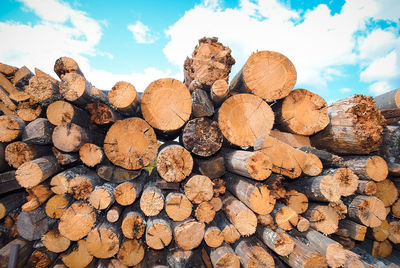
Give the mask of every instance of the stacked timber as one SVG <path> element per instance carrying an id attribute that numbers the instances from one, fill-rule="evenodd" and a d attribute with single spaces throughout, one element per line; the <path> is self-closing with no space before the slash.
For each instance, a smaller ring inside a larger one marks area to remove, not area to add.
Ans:
<path id="1" fill-rule="evenodd" d="M 360 95 L 351 96 L 329 105 L 317 94 L 305 89 L 293 89 L 297 78 L 296 69 L 290 60 L 279 52 L 261 51 L 252 54 L 229 85 L 229 74 L 234 61 L 230 49 L 219 42 L 217 38 L 202 38 L 184 65 L 184 82 L 169 78 L 154 80 L 141 95 L 131 83 L 119 80 L 109 91 L 99 90 L 89 82 L 75 60 L 63 56 L 55 62 L 54 70 L 58 80 L 36 68 L 34 74 L 26 67 L 18 68 L 0 63 L 0 218 L 4 220 L 0 242 L 0 268 L 12 264 L 18 267 L 303 267 L 360 267 L 398 264 L 400 236 L 400 200 L 398 196 L 400 181 L 400 129 L 396 125 L 386 126 L 395 122 L 398 108 L 398 90 L 373 98 Z"/>

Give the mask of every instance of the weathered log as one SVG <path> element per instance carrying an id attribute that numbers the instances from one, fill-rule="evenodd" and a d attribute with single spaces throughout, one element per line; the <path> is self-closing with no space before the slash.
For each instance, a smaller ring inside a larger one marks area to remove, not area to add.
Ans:
<path id="1" fill-rule="evenodd" d="M 155 182 L 149 182 L 142 188 L 144 189 L 142 194 L 140 198 L 140 208 L 145 215 L 148 216 L 155 216 L 159 214 L 164 208 L 164 203 L 165 199 L 163 191 L 158 188 L 155 184 Z"/>
<path id="2" fill-rule="evenodd" d="M 147 177 L 148 176 L 148 172 L 144 170 L 128 170 L 118 167 L 115 166 L 111 164 L 102 164 L 97 167 L 97 172 L 98 176 L 107 181 L 117 183 L 121 183 L 127 181 L 132 180 L 138 177 L 139 176 Z"/>
<path id="3" fill-rule="evenodd" d="M 231 244 L 235 242 L 240 238 L 240 234 L 236 228 L 226 217 L 222 211 L 218 213 L 217 212 L 214 221 L 223 234 L 225 243 Z"/>
<path id="4" fill-rule="evenodd" d="M 91 172 L 90 171 L 86 166 L 80 165 L 63 171 L 52 177 L 50 181 L 51 190 L 56 194 L 62 195 L 68 193 L 70 193 L 69 181 L 72 179 L 77 176 L 84 175 Z"/>
<path id="5" fill-rule="evenodd" d="M 48 250 L 38 250 L 36 249 L 32 254 L 28 260 L 27 264 L 28 266 L 33 268 L 50 267 L 56 259 L 57 258 L 59 254 L 53 252 Z"/>
<path id="6" fill-rule="evenodd" d="M 190 175 L 193 167 L 193 159 L 190 153 L 186 149 L 179 145 L 175 144 L 170 145 L 166 146 L 160 150 L 157 157 L 157 161 L 156 165 L 158 174 L 167 182 L 180 182 Z"/>
<path id="7" fill-rule="evenodd" d="M 41 77 L 45 77 L 53 82 L 58 84 L 59 82 L 59 81 L 48 74 L 37 68 L 34 68 L 35 74 L 36 76 Z"/>
<path id="8" fill-rule="evenodd" d="M 359 156 L 355 157 L 346 157 L 345 165 L 356 173 L 356 175 L 363 179 L 377 181 L 377 182 L 385 180 L 388 174 L 388 167 L 386 161 L 382 157 L 378 156 Z"/>
<path id="9" fill-rule="evenodd" d="M 67 123 L 73 123 L 86 128 L 89 124 L 89 116 L 87 112 L 79 108 L 68 102 L 59 100 L 61 101 L 56 101 L 51 103 L 47 108 L 46 113 L 47 117 L 51 124 L 56 125 L 61 125 Z"/>
<path id="10" fill-rule="evenodd" d="M 15 209 L 19 208 L 25 201 L 25 193 L 21 192 L 14 192 L 16 193 L 11 193 L 7 195 L 2 196 L 0 199 L 0 219 L 3 219 L 7 214 Z"/>
<path id="11" fill-rule="evenodd" d="M 304 146 L 306 147 L 310 147 L 311 149 L 310 139 L 308 136 L 304 136 L 287 132 L 283 132 L 275 129 L 272 129 L 269 135 L 272 137 L 277 139 L 295 148 L 300 148 Z"/>
<path id="12" fill-rule="evenodd" d="M 380 225 L 382 221 L 386 218 L 386 212 L 385 207 L 383 202 L 377 198 L 372 196 L 360 196 L 362 195 L 356 197 L 350 201 L 348 207 L 348 216 L 350 219 L 362 224 L 368 227 L 376 227 Z"/>
<path id="13" fill-rule="evenodd" d="M 172 222 L 175 243 L 181 248 L 185 250 L 190 250 L 195 248 L 199 246 L 203 240 L 205 229 L 205 224 L 201 223 L 189 218 L 182 222 Z"/>
<path id="14" fill-rule="evenodd" d="M 98 223 L 96 227 L 91 230 L 88 234 L 86 240 L 86 244 L 88 252 L 92 255 L 97 258 L 109 258 L 113 256 L 118 253 L 120 244 L 121 237 L 119 228 L 115 224 L 111 224 L 104 219 Z"/>
<path id="15" fill-rule="evenodd" d="M 283 256 L 281 257 L 289 266 L 294 267 L 328 267 L 325 256 L 324 256 L 303 243 L 297 239 L 293 238 L 295 245 L 294 250 L 287 256 Z"/>
<path id="16" fill-rule="evenodd" d="M 54 147 L 52 147 L 52 151 L 54 156 L 57 160 L 57 161 L 60 165 L 65 166 L 77 163 L 79 160 L 79 155 L 75 153 L 65 153 L 61 151 Z"/>
<path id="17" fill-rule="evenodd" d="M 104 184 L 96 186 L 90 194 L 90 196 L 88 199 L 89 202 L 95 209 L 102 210 L 109 208 L 114 202 L 115 200 L 114 196 L 114 192 L 116 187 L 116 185 L 108 183 L 104 183 Z"/>
<path id="18" fill-rule="evenodd" d="M 16 238 L 4 246 L 0 249 L 0 267 L 10 267 L 10 266 L 7 265 L 11 263 L 12 259 L 16 260 L 17 261 L 11 264 L 16 266 L 11 266 L 11 267 L 20 268 L 25 267 L 27 261 L 31 255 L 31 254 L 33 250 L 32 243 L 23 239 L 19 238 Z M 14 254 L 13 258 L 12 256 L 11 255 L 11 251 L 13 251 L 17 248 L 18 248 L 17 253 L 19 254 Z"/>
<path id="19" fill-rule="evenodd" d="M 321 161 L 325 169 L 326 168 L 341 168 L 345 167 L 345 163 L 343 158 L 340 156 L 336 155 L 324 150 L 320 150 L 310 146 L 302 146 L 298 148 L 297 149 L 307 153 L 312 153 L 318 157 Z"/>
<path id="20" fill-rule="evenodd" d="M 172 231 L 169 219 L 165 215 L 160 215 L 153 217 L 149 218 L 147 222 L 145 236 L 146 244 L 151 248 L 158 250 L 164 249 L 166 247 L 171 243 L 172 239 Z"/>
<path id="21" fill-rule="evenodd" d="M 37 103 L 31 99 L 29 99 L 29 100 L 21 102 L 19 102 L 17 107 L 16 114 L 19 117 L 23 120 L 27 122 L 29 122 L 33 121 L 38 118 L 42 113 L 42 107 Z"/>
<path id="22" fill-rule="evenodd" d="M 141 241 L 139 240 L 126 240 L 122 242 L 117 255 L 118 260 L 123 264 L 127 266 L 133 266 L 137 265 L 144 259 L 145 253 L 145 249 Z"/>
<path id="23" fill-rule="evenodd" d="M 16 179 L 15 172 L 15 170 L 11 170 L 13 171 L 9 171 L 0 174 L 0 194 L 8 193 L 9 192 L 22 188 L 22 186 L 20 186 Z"/>
<path id="24" fill-rule="evenodd" d="M 85 108 L 89 113 L 90 115 L 90 121 L 95 124 L 100 125 L 106 125 L 114 123 L 119 120 L 120 120 L 124 117 L 123 116 L 117 112 L 110 106 L 106 104 L 99 102 L 91 102 L 86 105 Z"/>
<path id="25" fill-rule="evenodd" d="M 292 230 L 297 224 L 299 219 L 298 215 L 294 210 L 280 202 L 277 202 L 271 214 L 271 215 L 274 219 L 275 224 L 280 228 L 281 228 L 286 231 Z"/>
<path id="26" fill-rule="evenodd" d="M 213 157 L 206 158 L 194 157 L 195 169 L 197 168 L 199 172 L 203 175 L 208 177 L 212 179 L 220 178 L 221 177 L 225 174 L 226 170 L 224 162 L 224 158 L 222 154 L 219 151 L 218 153 L 212 156 Z"/>
<path id="27" fill-rule="evenodd" d="M 263 183 L 268 186 L 268 187 L 271 191 L 272 195 L 277 199 L 285 198 L 287 193 L 287 192 L 283 184 L 283 182 L 285 178 L 284 176 L 275 174 L 271 174 L 271 176 L 264 182 Z"/>
<path id="28" fill-rule="evenodd" d="M 9 165 L 16 169 L 17 169 L 23 164 L 30 161 L 40 157 L 52 154 L 51 147 L 32 144 L 25 142 L 17 141 L 7 145 L 5 151 L 5 158 Z"/>
<path id="29" fill-rule="evenodd" d="M 124 115 L 131 116 L 135 115 L 138 111 L 139 107 L 139 103 L 138 96 L 136 89 L 133 85 L 128 82 L 124 81 L 119 81 L 113 86 L 111 90 L 108 94 L 108 99 L 111 105 Z"/>
<path id="30" fill-rule="evenodd" d="M 227 244 L 223 244 L 223 245 L 217 248 L 206 248 L 209 253 L 210 259 L 213 266 L 214 267 L 229 268 L 227 267 L 238 268 L 240 267 L 240 260 L 239 256 L 237 256 L 231 247 Z"/>
<path id="31" fill-rule="evenodd" d="M 43 145 L 51 144 L 52 142 L 52 133 L 54 129 L 54 128 L 47 119 L 43 118 L 39 118 L 31 122 L 26 126 L 22 135 L 22 140 L 25 142 L 29 142 L 34 144 Z"/>
<path id="32" fill-rule="evenodd" d="M 135 207 L 129 207 L 125 208 L 122 217 L 121 229 L 124 236 L 129 239 L 140 239 L 143 235 L 145 233 L 146 225 L 146 221 L 144 215 L 142 214 L 137 206 L 133 206 Z"/>
<path id="33" fill-rule="evenodd" d="M 330 234 L 335 233 L 338 228 L 339 217 L 335 209 L 329 206 L 316 204 L 312 203 L 309 203 L 309 209 L 305 212 L 303 216 L 310 221 L 310 224 L 312 228 L 325 234 Z"/>
<path id="34" fill-rule="evenodd" d="M 275 263 L 273 257 L 269 253 L 268 249 L 266 247 L 263 243 L 253 236 L 254 237 L 244 238 L 239 241 L 235 247 L 235 253 L 239 256 L 241 264 L 246 268 L 261 267 L 275 267 Z"/>
<path id="35" fill-rule="evenodd" d="M 17 139 L 21 138 L 25 125 L 24 121 L 18 117 L 13 115 L 4 115 L 0 116 L 0 142 L 10 142 Z"/>
<path id="36" fill-rule="evenodd" d="M 108 222 L 113 223 L 117 222 L 119 219 L 121 215 L 123 208 L 123 207 L 117 204 L 114 204 L 107 212 L 106 217 Z"/>
<path id="37" fill-rule="evenodd" d="M 400 91 L 399 89 L 395 89 L 393 90 L 377 96 L 373 99 L 375 99 L 377 109 L 381 110 L 385 109 L 400 108 Z"/>
<path id="38" fill-rule="evenodd" d="M 65 251 L 66 250 L 67 250 L 70 245 L 70 240 L 61 235 L 60 234 L 57 228 L 49 231 L 42 236 L 41 240 L 44 246 L 49 250 L 56 253 L 60 253 Z"/>
<path id="39" fill-rule="evenodd" d="M 336 182 L 333 178 L 333 176 L 324 174 L 319 176 L 315 177 L 302 178 L 295 182 L 289 185 L 290 187 L 295 189 L 299 192 L 304 193 L 310 200 L 319 201 L 339 201 L 341 196 L 341 192 Z"/>
<path id="40" fill-rule="evenodd" d="M 339 228 L 348 230 L 349 237 L 350 237 L 355 240 L 360 241 L 364 241 L 367 230 L 367 227 L 363 225 L 357 223 L 353 221 L 346 219 L 339 222 Z"/>
<path id="41" fill-rule="evenodd" d="M 45 184 L 40 184 L 38 185 L 26 190 L 28 192 L 28 196 L 25 198 L 29 201 L 24 204 L 21 207 L 23 211 L 32 211 L 36 209 L 40 206 L 45 202 L 46 202 L 49 197 L 53 194 L 50 190 L 48 186 Z"/>
<path id="42" fill-rule="evenodd" d="M 210 89 L 210 97 L 212 101 L 215 106 L 219 106 L 227 97 L 229 93 L 229 87 L 227 81 L 222 79 L 218 79 L 220 80 L 216 80 L 212 85 Z"/>
<path id="43" fill-rule="evenodd" d="M 375 227 L 371 228 L 368 228 L 366 233 L 366 237 L 371 240 L 379 241 L 381 242 L 387 239 L 389 235 L 389 231 L 391 226 L 387 220 L 383 220 L 380 226 Z"/>
<path id="44" fill-rule="evenodd" d="M 61 80 L 65 74 L 70 73 L 75 73 L 79 74 L 83 76 L 83 74 L 80 69 L 76 61 L 71 58 L 67 57 L 60 57 L 60 58 L 56 60 L 54 67 L 54 71 L 58 76 Z"/>
<path id="45" fill-rule="evenodd" d="M 193 267 L 206 268 L 202 259 L 201 253 L 201 249 L 200 248 L 193 250 L 189 250 L 191 251 L 181 249 L 178 247 L 174 247 L 168 252 L 167 257 L 168 268 L 169 267 L 173 268 L 186 267 Z"/>
<path id="46" fill-rule="evenodd" d="M 68 193 L 69 193 L 77 200 L 85 200 L 89 198 L 91 193 L 95 188 L 97 186 L 102 184 L 103 183 L 99 177 L 98 178 L 97 174 L 90 170 L 82 170 L 84 171 L 80 174 L 76 174 L 73 178 L 69 180 L 68 187 Z"/>
<path id="47" fill-rule="evenodd" d="M 382 137 L 382 143 L 380 147 L 379 148 L 378 154 L 384 158 L 388 163 L 387 164 L 389 165 L 395 162 L 400 162 L 400 126 L 386 126 L 383 132 Z"/>
<path id="48" fill-rule="evenodd" d="M 357 191 L 356 192 L 361 195 L 373 195 L 375 194 L 377 190 L 377 186 L 375 182 L 370 180 L 359 180 L 358 185 Z"/>
<path id="49" fill-rule="evenodd" d="M 21 236 L 23 238 L 29 241 L 40 239 L 49 229 L 54 221 L 51 219 L 49 219 L 45 213 L 44 209 L 41 207 L 35 210 L 27 212 L 23 211 L 18 215 L 17 220 L 17 226 L 18 232 Z"/>
<path id="50" fill-rule="evenodd" d="M 63 76 L 59 85 L 60 92 L 65 99 L 69 101 L 78 106 L 84 106 L 91 102 L 92 100 L 90 93 L 92 86 L 85 78 L 84 76 L 74 72 L 69 72 Z"/>
<path id="51" fill-rule="evenodd" d="M 54 156 L 44 156 L 22 164 L 17 170 L 16 173 L 16 179 L 20 185 L 26 188 L 31 188 L 35 186 L 44 181 L 55 174 L 61 170 L 60 166 L 59 166 L 57 161 Z"/>
<path id="52" fill-rule="evenodd" d="M 209 117 L 213 115 L 214 113 L 214 107 L 211 101 L 208 96 L 207 92 L 201 89 L 197 89 L 192 92 L 191 97 L 192 95 L 192 113 L 194 117 Z"/>
<path id="53" fill-rule="evenodd" d="M 78 243 L 67 252 L 61 256 L 62 261 L 67 267 L 71 267 L 82 268 L 86 267 L 92 262 L 93 258 L 93 256 L 88 252 L 86 240 L 82 239 L 76 242 Z"/>
<path id="54" fill-rule="evenodd" d="M 273 251 L 277 254 L 281 256 L 286 256 L 290 254 L 293 250 L 295 245 L 293 240 L 292 237 L 287 234 L 281 229 L 280 228 L 272 229 L 270 227 L 266 226 L 258 226 L 257 229 L 256 235 Z"/>
<path id="55" fill-rule="evenodd" d="M 77 152 L 84 143 L 90 142 L 93 137 L 92 136 L 88 129 L 79 126 L 73 123 L 59 125 L 55 127 L 52 135 L 52 139 L 53 143 L 56 148 L 65 152 Z"/>

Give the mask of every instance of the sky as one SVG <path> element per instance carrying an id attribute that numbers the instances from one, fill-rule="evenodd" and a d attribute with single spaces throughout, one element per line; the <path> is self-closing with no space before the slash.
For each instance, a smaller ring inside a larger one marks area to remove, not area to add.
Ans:
<path id="1" fill-rule="evenodd" d="M 122 80 L 132 83 L 141 92 L 154 80 L 167 77 L 183 80 L 183 61 L 190 55 L 201 37 L 218 37 L 220 42 L 231 48 L 236 64 L 232 67 L 231 78 L 240 70 L 249 56 L 255 51 L 270 50 L 285 54 L 297 69 L 297 82 L 294 88 L 304 88 L 320 95 L 329 103 L 355 93 L 374 96 L 400 87 L 400 0 L 239 0 L 153 1 L 123 0 L 119 1 L 99 0 L 0 0 L 0 62 L 19 67 L 25 65 L 33 71 L 36 67 L 54 76 L 53 68 L 55 60 L 63 55 L 76 59 L 86 78 L 95 86 L 109 91 L 115 83 Z"/>

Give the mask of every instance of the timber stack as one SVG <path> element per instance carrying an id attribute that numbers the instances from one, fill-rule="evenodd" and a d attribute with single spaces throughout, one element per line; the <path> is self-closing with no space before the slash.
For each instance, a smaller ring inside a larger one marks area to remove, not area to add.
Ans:
<path id="1" fill-rule="evenodd" d="M 296 69 L 290 60 L 279 52 L 261 51 L 253 53 L 229 84 L 229 75 L 234 61 L 230 49 L 215 38 L 202 38 L 184 64 L 184 82 L 167 77 L 154 81 L 140 94 L 130 82 L 118 81 L 112 89 L 101 90 L 93 86 L 75 61 L 68 57 L 59 57 L 54 66 L 56 78 L 38 69 L 31 72 L 25 65 L 22 69 L 0 63 L 0 216 L 2 223 L 0 246 L 0 267 L 6 267 L 9 262 L 15 262 L 17 267 L 253 267 L 378 267 L 399 265 L 400 247 L 400 126 L 400 89 L 373 98 L 361 95 L 351 96 L 329 105 L 317 94 L 305 89 L 294 89 L 297 77 Z"/>

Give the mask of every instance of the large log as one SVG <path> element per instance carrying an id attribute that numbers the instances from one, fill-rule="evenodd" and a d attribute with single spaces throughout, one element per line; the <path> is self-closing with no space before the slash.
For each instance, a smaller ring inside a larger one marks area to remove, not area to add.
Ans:
<path id="1" fill-rule="evenodd" d="M 372 97 L 368 97 L 361 95 L 355 95 L 338 101 L 329 106 L 328 109 L 330 120 L 330 124 L 322 131 L 311 137 L 311 141 L 312 145 L 319 149 L 326 149 L 332 152 L 343 154 L 368 154 L 373 151 L 377 151 L 382 142 L 382 134 L 386 124 L 384 118 L 376 108 Z"/>
<path id="2" fill-rule="evenodd" d="M 304 217 L 309 220 L 312 228 L 325 234 L 330 234 L 334 233 L 338 230 L 339 217 L 335 209 L 329 206 L 310 203 L 307 211 L 305 212 Z"/>
<path id="3" fill-rule="evenodd" d="M 166 146 L 160 150 L 157 157 L 157 161 L 156 165 L 158 174 L 167 182 L 180 182 L 190 175 L 193 167 L 193 159 L 190 153 L 186 149 L 179 145 L 175 144 L 171 144 Z"/>
<path id="4" fill-rule="evenodd" d="M 173 237 L 172 235 L 172 231 L 169 219 L 164 215 L 157 215 L 159 216 L 149 218 L 146 227 L 145 238 L 147 246 L 153 249 L 158 250 L 164 249 L 166 247 L 171 243 Z"/>
<path id="5" fill-rule="evenodd" d="M 93 256 L 88 252 L 86 240 L 82 239 L 76 242 L 78 243 L 72 247 L 72 248 L 62 255 L 61 256 L 62 261 L 67 267 L 82 268 L 86 267 L 92 262 L 93 258 Z"/>
<path id="6" fill-rule="evenodd" d="M 20 166 L 19 167 L 16 172 L 16 179 L 21 186 L 25 188 L 31 188 L 39 184 L 55 174 L 61 170 L 60 166 L 59 166 L 57 161 L 54 156 L 45 156 L 25 163 Z"/>
<path id="7" fill-rule="evenodd" d="M 169 218 L 170 218 L 174 221 L 182 221 L 186 219 L 191 215 L 192 211 L 192 204 L 189 200 L 185 195 L 185 194 L 177 192 L 171 192 L 166 196 L 165 203 L 165 211 Z"/>
<path id="8" fill-rule="evenodd" d="M 372 196 L 361 196 L 361 195 L 349 200 L 350 202 L 348 206 L 348 217 L 351 219 L 368 227 L 376 227 L 380 225 L 382 221 L 386 218 L 386 212 L 385 207 L 383 202 L 377 198 Z"/>
<path id="9" fill-rule="evenodd" d="M 143 259 L 145 255 L 145 249 L 141 241 L 139 240 L 126 240 L 122 242 L 117 255 L 118 260 L 124 265 L 129 266 L 134 266 L 139 264 Z"/>
<path id="10" fill-rule="evenodd" d="M 385 180 L 388 174 L 388 167 L 386 161 L 382 157 L 378 156 L 358 156 L 356 157 L 345 157 L 345 164 L 348 168 L 352 170 L 362 179 L 368 180 L 372 180 L 377 182 Z"/>
<path id="11" fill-rule="evenodd" d="M 294 87 L 297 77 L 296 69 L 290 60 L 280 53 L 272 51 L 260 51 L 254 53 L 249 57 L 244 66 L 232 80 L 230 85 L 230 89 L 235 91 L 252 93 L 264 99 L 265 101 L 270 102 L 286 97 Z"/>
<path id="12" fill-rule="evenodd" d="M 181 248 L 185 250 L 190 250 L 195 248 L 199 246 L 203 240 L 205 229 L 205 224 L 201 223 L 189 218 L 182 222 L 172 222 L 175 243 Z"/>
<path id="13" fill-rule="evenodd" d="M 375 99 L 377 109 L 381 110 L 385 109 L 400 108 L 400 89 L 394 89 L 394 90 L 387 92 L 377 96 L 373 99 Z"/>

